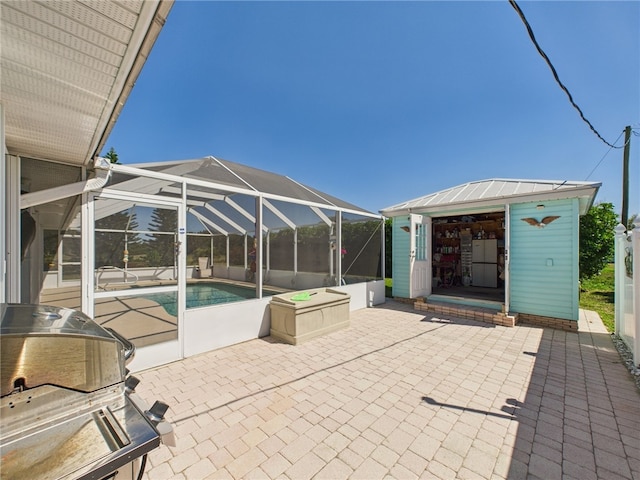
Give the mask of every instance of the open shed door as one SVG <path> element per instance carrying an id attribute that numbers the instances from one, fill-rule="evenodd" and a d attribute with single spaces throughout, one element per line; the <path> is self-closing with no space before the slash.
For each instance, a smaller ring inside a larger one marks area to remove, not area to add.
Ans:
<path id="1" fill-rule="evenodd" d="M 429 240 L 430 236 L 430 217 L 414 214 L 410 214 L 410 298 L 417 298 L 431 294 L 431 265 Z"/>

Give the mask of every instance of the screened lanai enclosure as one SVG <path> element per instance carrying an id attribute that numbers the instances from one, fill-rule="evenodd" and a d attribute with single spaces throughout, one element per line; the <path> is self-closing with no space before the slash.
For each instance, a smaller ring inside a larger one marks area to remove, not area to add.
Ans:
<path id="1" fill-rule="evenodd" d="M 62 231 L 44 229 L 42 239 L 46 274 L 41 302 L 83 309 L 105 326 L 111 326 L 139 347 L 149 347 L 155 359 L 141 361 L 145 367 L 247 339 L 268 335 L 268 297 L 279 293 L 325 287 L 343 289 L 352 293 L 352 309 L 384 302 L 383 218 L 284 176 L 208 156 L 202 159 L 137 166 L 108 165 L 109 177 L 103 188 L 88 193 L 80 211 Z"/>

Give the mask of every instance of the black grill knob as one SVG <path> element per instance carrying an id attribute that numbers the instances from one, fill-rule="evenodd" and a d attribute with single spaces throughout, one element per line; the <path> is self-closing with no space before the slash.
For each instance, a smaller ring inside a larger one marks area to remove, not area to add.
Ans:
<path id="1" fill-rule="evenodd" d="M 156 401 L 153 405 L 149 410 L 145 412 L 148 418 L 154 422 L 158 422 L 162 421 L 166 412 L 169 408 L 168 405 L 160 401 Z"/>
<path id="2" fill-rule="evenodd" d="M 135 391 L 135 389 L 140 382 L 140 381 L 137 377 L 133 376 L 129 376 L 125 381 L 125 389 L 127 393 L 131 393 Z"/>

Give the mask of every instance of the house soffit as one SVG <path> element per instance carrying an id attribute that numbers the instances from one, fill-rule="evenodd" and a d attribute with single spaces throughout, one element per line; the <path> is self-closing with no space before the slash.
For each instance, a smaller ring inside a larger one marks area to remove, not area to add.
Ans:
<path id="1" fill-rule="evenodd" d="M 43 159 L 74 165 L 90 165 L 94 156 L 100 151 L 169 13 L 173 0 L 136 0 L 125 2 L 106 0 L 78 1 L 77 0 L 43 2 L 25 1 L 0 1 L 1 72 L 0 96 L 5 118 L 5 141 L 8 154 Z"/>

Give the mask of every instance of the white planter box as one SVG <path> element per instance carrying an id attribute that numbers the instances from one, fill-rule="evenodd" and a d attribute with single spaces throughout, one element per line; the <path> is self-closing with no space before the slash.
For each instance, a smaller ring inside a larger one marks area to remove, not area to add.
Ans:
<path id="1" fill-rule="evenodd" d="M 312 296 L 307 300 L 295 301 L 291 298 L 301 292 L 292 292 L 272 297 L 270 304 L 271 322 L 270 335 L 291 344 L 295 345 L 326 334 L 349 326 L 349 310 L 350 294 L 340 291 L 326 288 L 307 290 Z"/>

